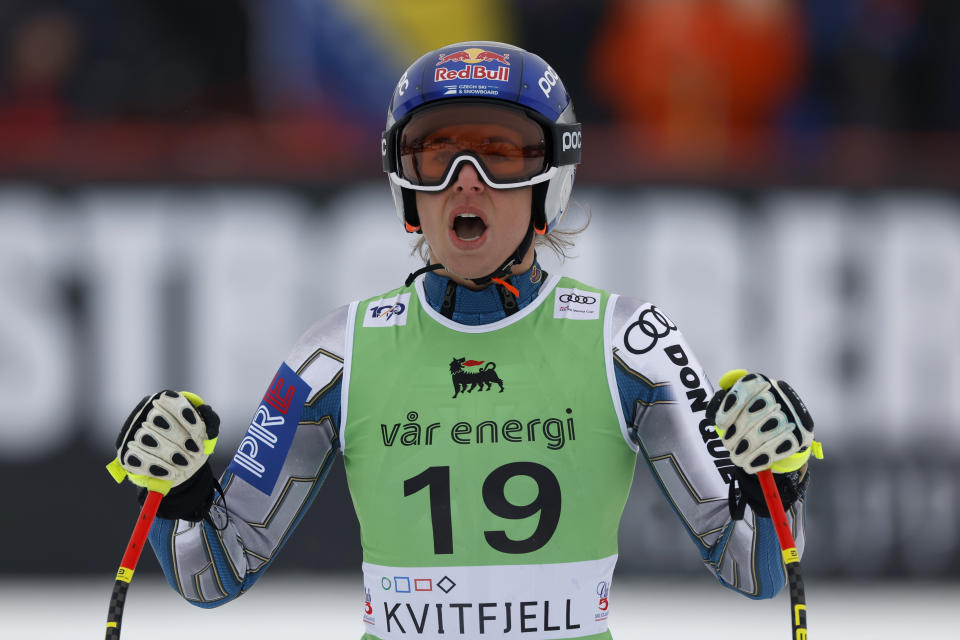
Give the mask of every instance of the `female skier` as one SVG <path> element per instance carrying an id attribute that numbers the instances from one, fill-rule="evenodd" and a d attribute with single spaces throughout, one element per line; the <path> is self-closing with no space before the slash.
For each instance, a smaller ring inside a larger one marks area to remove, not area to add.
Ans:
<path id="1" fill-rule="evenodd" d="M 391 99 L 380 149 L 398 215 L 407 232 L 421 234 L 427 263 L 398 289 L 341 307 L 312 326 L 281 364 L 219 484 L 207 461 L 220 426 L 214 411 L 194 394 L 165 391 L 144 398 L 122 426 L 114 469 L 142 486 L 167 492 L 149 538 L 171 586 L 201 608 L 221 605 L 252 587 L 282 547 L 318 491 L 339 450 L 362 535 L 365 639 L 430 638 L 608 638 L 608 595 L 617 556 L 617 530 L 639 454 L 709 570 L 725 585 L 753 598 L 772 598 L 785 582 L 777 540 L 754 473 L 772 466 L 801 551 L 807 459 L 813 447 L 813 423 L 791 387 L 761 375 L 731 376 L 732 388 L 717 393 L 675 324 L 657 306 L 542 271 L 534 247 L 559 242 L 556 228 L 567 207 L 583 138 L 570 98 L 556 72 L 541 58 L 516 47 L 495 42 L 464 42 L 425 54 L 403 73 Z M 656 549 L 657 540 L 642 540 L 634 549 Z"/>

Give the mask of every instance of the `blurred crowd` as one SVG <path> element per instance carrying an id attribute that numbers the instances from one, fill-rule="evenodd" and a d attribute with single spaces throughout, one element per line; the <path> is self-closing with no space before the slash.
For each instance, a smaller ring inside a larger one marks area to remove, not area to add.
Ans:
<path id="1" fill-rule="evenodd" d="M 810 502 L 810 575 L 960 577 L 960 281 L 960 0 L 368 0 L 0 0 L 0 345 L 0 486 L 15 486 L 41 465 L 58 470 L 41 476 L 38 490 L 5 493 L 7 511 L 28 522 L 46 522 L 60 479 L 113 492 L 102 465 L 130 399 L 170 383 L 215 397 L 225 425 L 242 425 L 265 382 L 258 374 L 304 327 L 300 324 L 376 283 L 386 289 L 416 265 L 394 249 L 401 227 L 380 222 L 391 208 L 380 164 L 380 138 L 389 97 L 405 66 L 425 52 L 453 42 L 482 39 L 513 42 L 548 59 L 573 95 L 584 138 L 574 216 L 598 210 L 570 275 L 651 298 L 675 313 L 711 371 L 736 361 L 776 364 L 809 399 L 829 451 L 814 477 L 817 499 Z M 80 527 L 66 546 L 60 527 L 5 527 L 2 548 L 25 549 L 4 562 L 10 575 L 104 570 L 130 529 Z M 703 571 L 654 484 L 638 482 L 622 528 L 624 571 Z M 352 568 L 360 558 L 356 523 L 340 464 L 292 543 L 287 569 Z M 120 492 L 111 499 L 59 501 L 58 519 L 71 523 L 108 521 L 136 505 Z M 651 539 L 666 541 L 655 555 L 638 548 Z M 264 290 L 291 304 L 264 305 Z M 312 553 L 317 539 L 340 554 Z"/>
<path id="2" fill-rule="evenodd" d="M 848 166 L 877 160 L 875 151 L 895 155 L 947 145 L 960 126 L 960 1 L 947 0 L 490 0 L 486 2 L 407 0 L 401 3 L 360 0 L 3 0 L 0 9 L 0 173 L 17 172 L 15 153 L 38 158 L 63 152 L 62 137 L 79 125 L 139 123 L 166 127 L 153 140 L 233 122 L 238 139 L 257 125 L 274 124 L 287 139 L 302 137 L 282 128 L 294 122 L 308 133 L 336 132 L 338 145 L 347 145 L 382 128 L 386 101 L 400 72 L 420 53 L 454 41 L 474 39 L 508 40 L 540 53 L 555 66 L 575 99 L 578 114 L 617 155 L 664 168 L 692 168 L 816 164 L 845 141 L 856 140 Z M 289 154 L 312 155 L 294 145 Z"/>

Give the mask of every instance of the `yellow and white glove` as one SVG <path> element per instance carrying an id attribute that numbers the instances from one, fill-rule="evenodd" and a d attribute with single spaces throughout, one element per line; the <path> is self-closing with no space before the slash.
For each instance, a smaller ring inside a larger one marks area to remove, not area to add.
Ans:
<path id="1" fill-rule="evenodd" d="M 820 443 L 814 440 L 814 423 L 806 407 L 795 391 L 785 381 L 775 381 L 762 374 L 749 374 L 744 369 L 728 371 L 719 381 L 720 388 L 709 403 L 706 417 L 714 424 L 733 463 L 750 475 L 769 468 L 775 473 L 787 473 L 798 470 L 806 464 L 811 454 L 822 459 Z"/>
<path id="2" fill-rule="evenodd" d="M 185 483 L 206 466 L 207 459 L 214 449 L 219 431 L 219 416 L 194 393 L 165 390 L 144 398 L 127 418 L 116 441 L 117 457 L 106 467 L 117 482 L 122 482 L 125 477 L 138 486 L 167 495 L 171 489 Z"/>

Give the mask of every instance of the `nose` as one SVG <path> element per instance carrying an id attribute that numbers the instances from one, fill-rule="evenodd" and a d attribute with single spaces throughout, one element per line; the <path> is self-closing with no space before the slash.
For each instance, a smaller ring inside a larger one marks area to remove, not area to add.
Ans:
<path id="1" fill-rule="evenodd" d="M 481 192 L 485 186 L 475 166 L 469 162 L 463 162 L 460 166 L 453 186 L 459 191 Z"/>

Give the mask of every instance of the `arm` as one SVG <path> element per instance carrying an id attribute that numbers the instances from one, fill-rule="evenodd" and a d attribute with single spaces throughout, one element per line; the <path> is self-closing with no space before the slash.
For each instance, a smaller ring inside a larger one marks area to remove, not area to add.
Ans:
<path id="1" fill-rule="evenodd" d="M 644 457 L 659 487 L 696 546 L 707 568 L 725 585 L 751 598 L 774 597 L 785 582 L 776 535 L 770 519 L 759 514 L 752 500 L 737 501 L 731 487 L 738 473 L 706 413 L 714 389 L 679 330 L 664 314 L 651 305 L 619 297 L 614 308 L 612 325 L 614 370 L 628 442 Z M 788 509 L 788 518 L 801 553 L 804 545 L 803 501 L 802 490 Z"/>
<path id="2" fill-rule="evenodd" d="M 266 404 L 271 393 L 286 396 L 291 379 L 279 386 L 276 377 L 254 417 L 253 423 L 221 480 L 223 490 L 203 519 L 197 522 L 159 518 L 151 530 L 150 541 L 169 582 L 188 602 L 203 607 L 214 607 L 233 599 L 251 587 L 270 565 L 316 496 L 332 464 L 339 446 L 339 428 L 346 311 L 344 306 L 316 324 L 302 337 L 284 363 L 300 378 L 306 394 L 302 404 L 289 409 L 288 416 L 298 414 L 294 422 L 295 431 L 287 452 L 282 452 L 284 425 L 276 424 L 277 411 Z M 276 430 L 279 441 L 258 427 Z M 269 482 L 275 472 L 277 480 Z"/>

